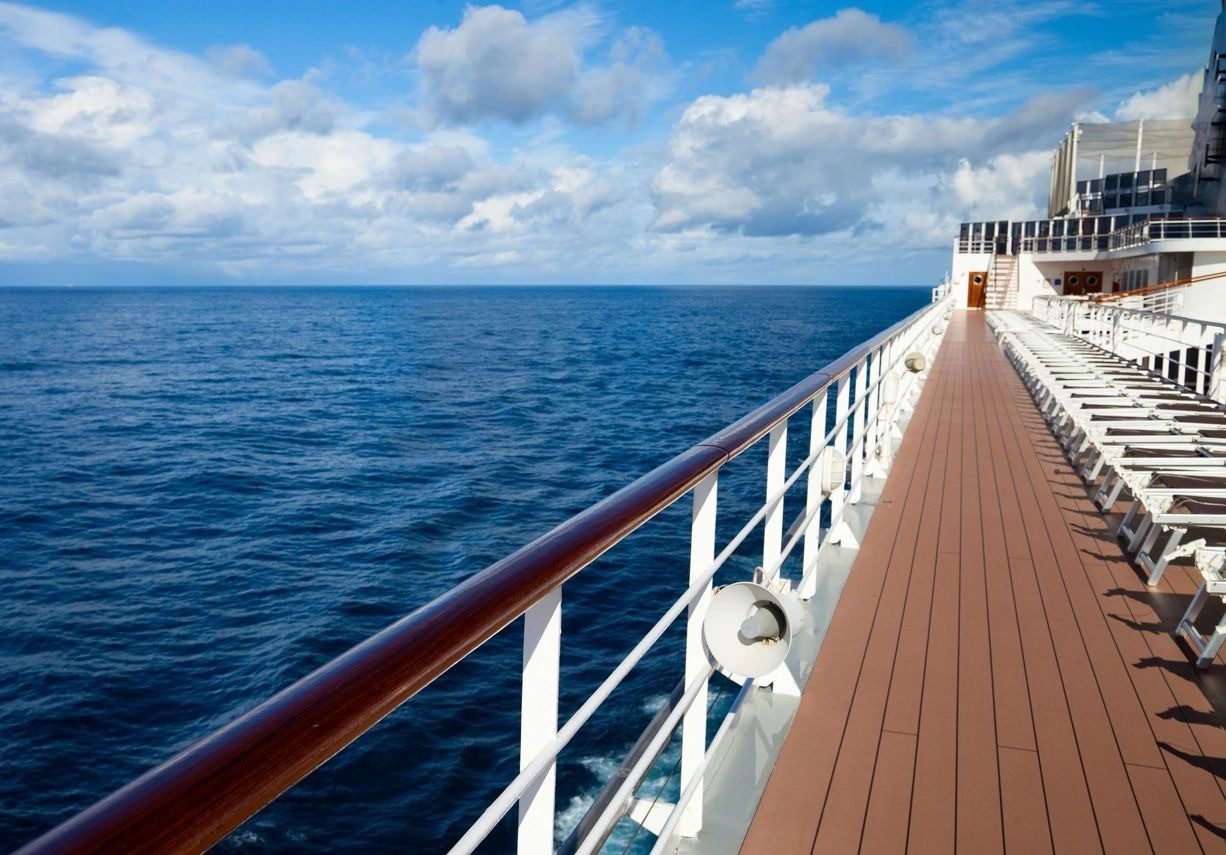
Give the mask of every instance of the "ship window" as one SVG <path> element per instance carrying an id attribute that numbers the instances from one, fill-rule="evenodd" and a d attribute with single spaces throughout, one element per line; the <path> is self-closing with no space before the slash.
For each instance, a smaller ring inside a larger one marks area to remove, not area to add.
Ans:
<path id="1" fill-rule="evenodd" d="M 1105 180 L 1105 187 L 1108 192 L 1118 190 L 1119 184 L 1119 176 L 1114 174 L 1106 177 Z"/>
<path id="2" fill-rule="evenodd" d="M 1136 184 L 1138 188 L 1148 187 L 1151 182 L 1152 173 L 1149 171 L 1143 171 L 1137 174 L 1137 179 Z"/>
<path id="3" fill-rule="evenodd" d="M 1039 237 L 1044 238 L 1048 237 L 1051 233 L 1051 223 L 1047 221 L 1042 221 L 1038 223 L 1038 233 Z"/>
<path id="4" fill-rule="evenodd" d="M 1109 210 L 1118 208 L 1119 206 L 1118 202 L 1120 197 L 1115 193 L 1108 193 L 1104 198 L 1104 208 Z"/>
<path id="5" fill-rule="evenodd" d="M 1133 199 L 1131 191 L 1122 191 L 1119 197 L 1117 207 L 1122 208 L 1128 208 L 1133 206 Z"/>
<path id="6" fill-rule="evenodd" d="M 970 227 L 970 223 L 962 223 L 960 227 L 960 236 L 962 239 L 966 239 L 969 237 Z"/>
<path id="7" fill-rule="evenodd" d="M 1129 173 L 1124 173 L 1119 176 L 1120 182 L 1120 189 L 1129 189 L 1133 187 L 1135 174 Z"/>
<path id="8" fill-rule="evenodd" d="M 1111 217 L 1099 217 L 1097 221 L 1097 233 L 1101 235 L 1108 234 L 1111 230 Z"/>
<path id="9" fill-rule="evenodd" d="M 1135 203 L 1137 207 L 1148 206 L 1150 203 L 1150 193 L 1146 190 L 1142 191 L 1138 191 L 1135 198 Z"/>
<path id="10" fill-rule="evenodd" d="M 1081 195 L 1088 194 L 1089 190 L 1089 181 L 1087 180 L 1077 181 L 1077 193 Z"/>
<path id="11" fill-rule="evenodd" d="M 1034 221 L 1029 221 L 1024 224 L 1024 233 L 1025 237 L 1034 237 L 1036 233 L 1036 229 L 1037 223 Z"/>
<path id="12" fill-rule="evenodd" d="M 1168 174 L 1167 169 L 1163 168 L 1161 169 L 1157 169 L 1153 171 L 1153 183 L 1158 184 L 1165 184 L 1168 179 Z"/>
<path id="13" fill-rule="evenodd" d="M 1165 189 L 1154 189 L 1151 194 L 1151 205 L 1165 205 L 1167 202 L 1167 194 Z"/>
<path id="14" fill-rule="evenodd" d="M 1051 235 L 1054 237 L 1063 237 L 1065 224 L 1063 221 L 1053 221 L 1051 224 Z"/>
<path id="15" fill-rule="evenodd" d="M 1090 192 L 1093 194 L 1098 194 L 1102 192 L 1103 186 L 1103 179 L 1095 179 L 1090 182 Z"/>
<path id="16" fill-rule="evenodd" d="M 985 239 L 992 239 L 995 235 L 995 223 L 985 223 L 983 235 Z"/>

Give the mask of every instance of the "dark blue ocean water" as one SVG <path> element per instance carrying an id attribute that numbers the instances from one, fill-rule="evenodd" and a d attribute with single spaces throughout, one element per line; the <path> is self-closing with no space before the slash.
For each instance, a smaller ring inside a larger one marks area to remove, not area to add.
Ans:
<path id="1" fill-rule="evenodd" d="M 118 289 L 0 291 L 0 849 L 11 848 L 65 818 L 441 592 L 758 405 L 926 301 L 923 289 L 702 288 Z M 271 851 L 439 851 L 455 840 L 514 774 L 518 733 L 519 628 L 516 624 L 234 835 L 227 847 Z M 584 572 L 565 588 L 562 715 L 573 711 L 685 586 L 689 507 L 681 502 Z M 681 674 L 675 633 L 566 751 L 560 771 L 560 833 L 566 830 Z M 721 485 L 721 539 L 730 535 L 761 498 L 761 453 L 733 463 Z M 489 848 L 507 847 L 506 823 Z M 752 541 L 737 566 L 753 567 Z M 803 427 L 789 445 L 802 457 Z"/>

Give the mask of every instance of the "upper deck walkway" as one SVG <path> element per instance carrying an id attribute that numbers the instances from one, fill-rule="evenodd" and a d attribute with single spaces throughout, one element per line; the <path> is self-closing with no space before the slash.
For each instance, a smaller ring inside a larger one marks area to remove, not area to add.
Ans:
<path id="1" fill-rule="evenodd" d="M 1115 541 L 1113 530 L 1095 508 L 979 312 L 955 314 L 852 571 L 742 851 L 746 853 L 855 852 L 1226 852 L 1226 665 L 1198 673 L 1185 648 L 1170 636 L 1199 579 L 1192 568 L 1172 564 L 1158 589 L 1149 590 Z"/>

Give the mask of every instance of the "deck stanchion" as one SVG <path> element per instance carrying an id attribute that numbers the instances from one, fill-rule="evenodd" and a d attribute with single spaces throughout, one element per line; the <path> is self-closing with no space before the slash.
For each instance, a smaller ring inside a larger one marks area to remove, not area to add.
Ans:
<path id="1" fill-rule="evenodd" d="M 525 612 L 521 713 L 520 770 L 525 769 L 557 734 L 559 681 L 560 677 L 561 587 L 557 587 Z M 519 800 L 518 851 L 521 855 L 552 852 L 554 840 L 556 769 L 555 759 L 526 790 Z"/>
<path id="2" fill-rule="evenodd" d="M 718 490 L 718 470 L 697 484 L 693 491 L 693 503 L 689 578 L 692 584 L 702 577 L 714 561 L 715 549 Z M 700 774 L 706 749 L 707 709 L 707 689 L 704 684 L 682 719 L 680 783 L 681 792 L 685 792 L 695 777 Z M 702 596 L 689 607 L 687 614 L 684 684 L 689 685 L 709 669 L 702 636 L 702 625 L 711 597 L 712 586 L 708 583 Z M 702 828 L 703 785 L 699 780 L 678 824 L 678 833 L 685 838 L 695 836 Z"/>
<path id="3" fill-rule="evenodd" d="M 848 430 L 847 420 L 849 409 L 849 377 L 845 375 L 838 379 L 836 387 L 836 400 L 835 423 L 839 426 L 835 432 L 834 445 L 839 454 L 839 459 L 845 460 L 848 448 L 847 436 Z M 837 544 L 841 543 L 843 536 L 839 523 L 846 501 L 845 481 L 840 481 L 839 485 L 834 488 L 831 494 L 831 518 L 834 526 L 829 534 L 831 542 Z"/>
<path id="4" fill-rule="evenodd" d="M 824 392 L 813 401 L 811 423 L 809 454 L 813 462 L 807 473 L 806 514 L 809 520 L 804 535 L 801 571 L 802 584 L 798 594 L 803 599 L 809 599 L 816 591 L 816 575 L 813 571 L 821 544 L 821 522 L 818 510 L 825 497 L 822 491 L 822 464 L 820 455 L 825 444 L 828 393 Z"/>
<path id="5" fill-rule="evenodd" d="M 762 565 L 765 583 L 779 575 L 781 568 L 777 567 L 782 548 L 784 520 L 784 498 L 780 498 L 773 509 L 769 510 L 764 520 Z M 785 420 L 770 430 L 768 441 L 768 450 L 765 495 L 768 502 L 785 485 L 786 473 L 787 421 Z"/>
<path id="6" fill-rule="evenodd" d="M 1209 375 L 1209 396 L 1216 401 L 1226 403 L 1226 333 L 1218 333 L 1214 335 Z"/>
<path id="7" fill-rule="evenodd" d="M 847 501 L 851 504 L 857 504 L 861 496 L 861 485 L 864 467 L 867 371 L 868 355 L 856 366 L 854 385 L 855 389 L 851 441 L 853 451 L 851 455 L 851 486 Z"/>

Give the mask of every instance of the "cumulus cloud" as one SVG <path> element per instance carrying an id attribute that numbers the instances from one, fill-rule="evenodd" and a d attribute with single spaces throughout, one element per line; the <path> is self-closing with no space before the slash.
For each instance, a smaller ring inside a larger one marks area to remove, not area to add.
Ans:
<path id="1" fill-rule="evenodd" d="M 1137 92 L 1121 103 L 1115 112 L 1115 119 L 1123 121 L 1142 119 L 1168 119 L 1193 118 L 1197 112 L 1199 98 L 1203 82 L 1203 73 L 1189 73 L 1165 85 L 1153 90 Z"/>
<path id="2" fill-rule="evenodd" d="M 666 230 L 701 228 L 755 236 L 815 235 L 876 227 L 916 205 L 931 207 L 934 190 L 957 173 L 969 151 L 982 158 L 1049 148 L 1087 95 L 1083 91 L 1043 97 L 1000 119 L 979 119 L 916 115 L 853 115 L 828 104 L 829 87 L 820 83 L 759 90 L 727 97 L 706 96 L 689 106 L 673 131 L 667 164 L 654 177 L 652 192 L 657 211 L 656 228 Z"/>
<path id="3" fill-rule="evenodd" d="M 659 35 L 645 28 L 630 28 L 613 42 L 605 61 L 585 62 L 585 55 L 597 41 L 598 16 L 583 8 L 560 11 L 529 22 L 521 12 L 495 6 L 467 7 L 460 23 L 450 30 L 431 26 L 420 38 L 413 54 L 421 76 L 423 93 L 436 116 L 446 124 L 469 124 L 492 118 L 518 125 L 546 114 L 560 114 L 587 126 L 616 120 L 636 122 L 648 105 L 663 95 L 667 78 L 667 55 Z"/>
<path id="4" fill-rule="evenodd" d="M 485 140 L 460 130 L 435 130 L 404 140 L 371 129 L 370 117 L 323 90 L 316 73 L 295 80 L 261 81 L 267 67 L 245 50 L 212 51 L 203 59 L 152 45 L 127 32 L 95 27 L 80 19 L 0 3 L 0 52 L 66 60 L 74 75 L 42 81 L 33 75 L 8 79 L 0 92 L 0 263 L 49 257 L 208 265 L 239 275 L 270 275 L 299 268 L 385 270 L 424 264 L 469 265 L 507 251 L 542 267 L 596 253 L 595 220 L 624 198 L 608 167 L 554 145 L 547 157 L 534 157 L 530 149 L 494 155 Z M 616 50 L 605 105 L 636 84 L 635 70 L 654 49 L 651 37 L 629 36 L 625 48 Z"/>
<path id="5" fill-rule="evenodd" d="M 552 108 L 569 90 L 578 74 L 586 35 L 583 18 L 572 12 L 555 13 L 530 24 L 520 12 L 496 6 L 466 8 L 462 22 L 453 29 L 429 28 L 419 39 L 415 53 L 431 103 L 444 119 L 461 123 L 492 117 L 521 123 Z"/>
<path id="6" fill-rule="evenodd" d="M 206 58 L 224 72 L 237 77 L 264 77 L 272 75 L 272 69 L 264 55 L 247 44 L 213 46 L 205 52 Z"/>
<path id="7" fill-rule="evenodd" d="M 857 8 L 840 10 L 835 16 L 812 22 L 803 27 L 789 29 L 769 44 L 754 73 L 754 78 L 764 83 L 779 84 L 796 83 L 812 79 L 818 72 L 864 62 L 890 63 L 902 59 L 910 50 L 911 38 L 906 29 L 897 25 L 884 23 L 880 18 Z"/>

